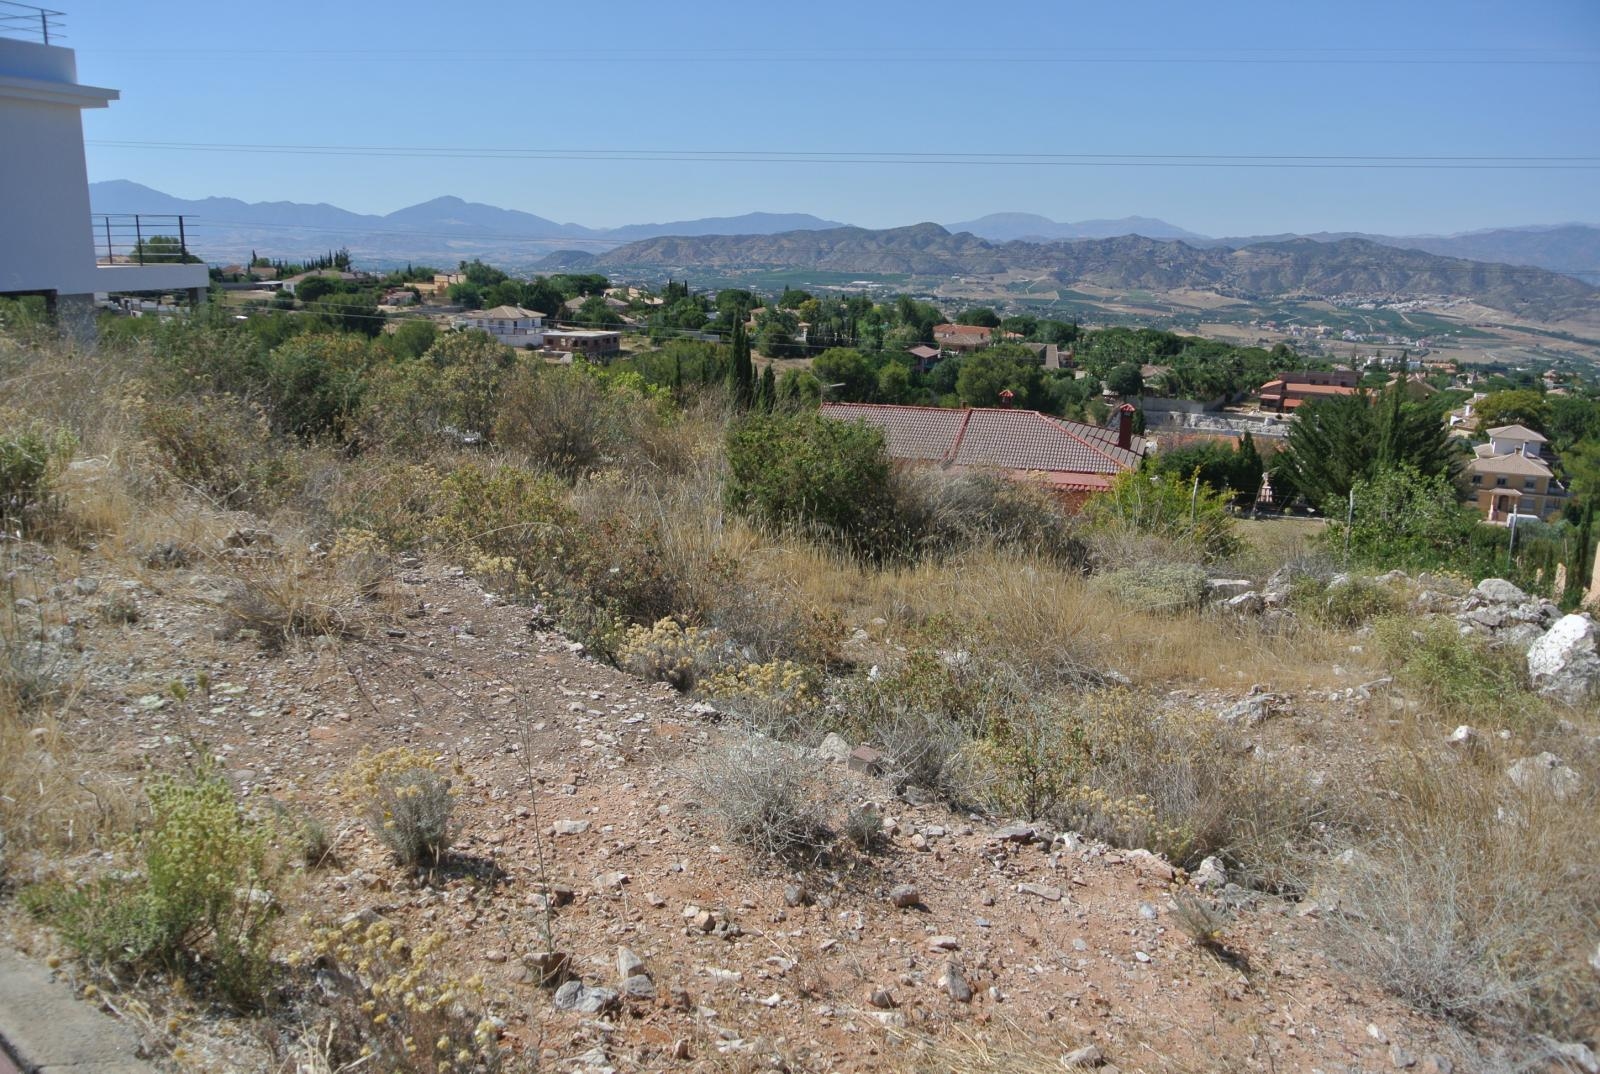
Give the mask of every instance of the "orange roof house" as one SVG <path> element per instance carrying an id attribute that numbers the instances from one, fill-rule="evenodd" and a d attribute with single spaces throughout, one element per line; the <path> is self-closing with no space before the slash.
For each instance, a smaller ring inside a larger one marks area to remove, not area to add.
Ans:
<path id="1" fill-rule="evenodd" d="M 952 409 L 896 405 L 825 403 L 821 414 L 832 419 L 864 422 L 883 430 L 890 458 L 909 463 L 935 465 L 950 471 L 991 470 L 1009 477 L 1040 481 L 1059 499 L 1075 505 L 1091 493 L 1108 489 L 1116 475 L 1137 468 L 1144 452 L 1144 439 L 1132 433 L 1133 408 L 1127 404 L 1116 412 L 1112 427 L 1099 427 L 1026 410 L 991 408 Z"/>
<path id="2" fill-rule="evenodd" d="M 944 323 L 933 327 L 933 342 L 943 350 L 955 352 L 968 352 L 989 346 L 993 339 L 993 330 L 986 327 Z"/>

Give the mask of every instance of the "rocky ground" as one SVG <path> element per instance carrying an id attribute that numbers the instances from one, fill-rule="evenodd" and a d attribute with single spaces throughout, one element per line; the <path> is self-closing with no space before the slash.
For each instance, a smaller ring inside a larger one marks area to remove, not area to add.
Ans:
<path id="1" fill-rule="evenodd" d="M 687 773 L 722 732 L 714 712 L 600 663 L 450 565 L 406 560 L 356 633 L 267 648 L 249 631 L 220 629 L 236 563 L 221 556 L 182 566 L 156 556 L 59 562 L 34 547 L 15 561 L 39 592 L 36 609 L 62 674 L 81 685 L 68 730 L 95 764 L 129 779 L 214 751 L 245 800 L 319 818 L 337 833 L 328 861 L 298 874 L 284 900 L 292 923 L 285 946 L 306 942 L 301 921 L 386 920 L 408 935 L 443 934 L 435 959 L 460 975 L 481 974 L 506 1047 L 550 1070 L 977 1068 L 971 1056 L 1003 1052 L 1122 1070 L 1468 1070 L 1452 1031 L 1418 1016 L 1371 984 L 1341 976 L 1316 953 L 1317 909 L 1230 887 L 1216 869 L 1187 877 L 1156 856 L 896 798 L 889 783 L 842 762 L 830 767 L 844 796 L 880 811 L 887 839 L 875 854 L 791 874 L 727 845 L 697 804 Z M 408 744 L 450 759 L 459 795 L 460 837 L 450 864 L 424 877 L 405 874 L 372 838 L 340 783 L 360 751 Z M 1390 702 L 1352 669 L 1345 688 L 1312 697 L 1176 695 L 1172 703 L 1212 707 L 1273 729 L 1264 749 L 1322 750 L 1330 718 L 1356 730 L 1384 717 Z M 204 1018 L 150 1018 L 139 1023 L 160 1063 L 186 1069 L 265 1069 L 272 1061 L 257 1035 Z M 1231 908 L 1218 946 L 1198 945 L 1178 923 L 1180 901 L 1203 889 Z M 42 959 L 57 943 L 9 904 L 0 904 L 4 941 Z M 538 986 L 548 900 L 554 949 L 569 955 L 578 980 L 557 991 Z M 180 701 L 166 687 L 202 672 L 210 685 Z"/>

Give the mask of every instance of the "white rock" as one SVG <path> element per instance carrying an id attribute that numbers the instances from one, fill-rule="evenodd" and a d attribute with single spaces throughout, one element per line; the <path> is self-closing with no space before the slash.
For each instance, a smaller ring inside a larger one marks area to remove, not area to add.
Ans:
<path id="1" fill-rule="evenodd" d="M 1522 791 L 1545 791 L 1558 800 L 1564 800 L 1582 789 L 1583 778 L 1577 771 L 1562 763 L 1560 759 L 1548 751 L 1535 756 L 1522 758 L 1513 763 L 1506 773 L 1510 781 Z"/>
<path id="2" fill-rule="evenodd" d="M 1527 658 L 1529 674 L 1533 686 L 1540 694 L 1573 705 L 1580 705 L 1600 698 L 1600 647 L 1597 643 L 1595 623 L 1588 615 L 1573 614 L 1562 617 L 1540 638 L 1529 647 Z"/>
<path id="3" fill-rule="evenodd" d="M 817 748 L 817 754 L 823 759 L 837 763 L 844 764 L 848 762 L 852 749 L 849 743 L 837 734 L 829 732 Z"/>
<path id="4" fill-rule="evenodd" d="M 1500 578 L 1491 578 L 1481 581 L 1473 590 L 1471 595 L 1490 603 L 1519 605 L 1530 601 L 1528 594 L 1510 582 Z"/>

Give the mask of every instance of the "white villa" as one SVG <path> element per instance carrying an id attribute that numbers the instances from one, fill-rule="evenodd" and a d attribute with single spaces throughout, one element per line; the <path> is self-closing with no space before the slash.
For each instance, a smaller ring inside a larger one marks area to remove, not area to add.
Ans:
<path id="1" fill-rule="evenodd" d="M 544 345 L 544 314 L 517 306 L 503 305 L 491 309 L 462 312 L 453 321 L 456 328 L 482 330 L 497 340 L 510 346 L 522 348 L 538 348 Z"/>
<path id="2" fill-rule="evenodd" d="M 106 107 L 120 96 L 117 90 L 78 83 L 75 52 L 54 42 L 60 34 L 58 13 L 10 3 L 6 9 L 23 11 L 0 24 L 0 192 L 0 295 L 41 295 L 62 327 L 79 334 L 92 334 L 95 295 L 136 291 L 186 294 L 200 301 L 209 282 L 206 265 L 187 261 L 183 217 L 91 217 L 81 110 Z"/>

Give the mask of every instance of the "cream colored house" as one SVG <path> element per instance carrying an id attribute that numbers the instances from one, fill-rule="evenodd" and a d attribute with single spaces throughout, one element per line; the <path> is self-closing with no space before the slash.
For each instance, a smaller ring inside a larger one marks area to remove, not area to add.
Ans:
<path id="1" fill-rule="evenodd" d="M 1475 447 L 1474 457 L 1467 470 L 1477 507 L 1491 523 L 1507 524 L 1513 515 L 1530 516 L 1547 522 L 1559 515 L 1567 502 L 1568 492 L 1556 477 L 1544 453 L 1546 437 L 1520 424 L 1488 429 L 1489 442 Z"/>

